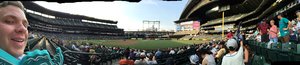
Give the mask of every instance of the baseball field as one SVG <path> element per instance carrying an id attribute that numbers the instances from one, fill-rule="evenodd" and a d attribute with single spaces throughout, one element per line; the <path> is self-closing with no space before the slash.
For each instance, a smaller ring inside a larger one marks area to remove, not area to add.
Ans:
<path id="1" fill-rule="evenodd" d="M 195 40 L 73 40 L 71 41 L 76 41 L 80 43 L 86 43 L 100 45 L 110 46 L 117 47 L 127 48 L 127 47 L 131 48 L 140 49 L 152 50 L 156 49 L 169 48 L 179 47 L 189 45 L 191 45 L 195 43 L 196 44 L 204 43 L 207 41 Z"/>

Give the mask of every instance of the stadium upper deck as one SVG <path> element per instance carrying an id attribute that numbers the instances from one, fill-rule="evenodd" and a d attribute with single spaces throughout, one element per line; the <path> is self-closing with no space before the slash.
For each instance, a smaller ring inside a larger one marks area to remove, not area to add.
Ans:
<path id="1" fill-rule="evenodd" d="M 66 39 L 85 39 L 87 38 L 92 39 L 104 39 L 100 37 L 104 37 L 111 38 L 109 37 L 116 38 L 121 38 L 122 35 L 124 35 L 124 30 L 119 28 L 116 26 L 117 22 L 109 20 L 105 20 L 99 19 L 94 18 L 80 15 L 76 15 L 59 12 L 49 10 L 36 4 L 32 2 L 22 2 L 27 10 L 25 13 L 30 23 L 29 29 L 30 31 L 39 32 L 39 33 L 44 35 L 49 36 L 56 35 L 53 37 L 57 37 L 60 38 L 62 37 L 58 34 L 65 35 L 69 35 L 68 38 L 63 38 Z M 93 21 L 98 23 L 91 23 L 86 21 Z M 52 16 L 54 17 L 49 17 Z"/>

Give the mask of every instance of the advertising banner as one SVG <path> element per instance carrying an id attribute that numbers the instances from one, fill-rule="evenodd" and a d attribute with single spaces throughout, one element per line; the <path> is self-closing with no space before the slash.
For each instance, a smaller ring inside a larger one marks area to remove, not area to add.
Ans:
<path id="1" fill-rule="evenodd" d="M 195 30 L 199 30 L 200 28 L 200 21 L 194 21 L 193 24 L 193 29 Z"/>

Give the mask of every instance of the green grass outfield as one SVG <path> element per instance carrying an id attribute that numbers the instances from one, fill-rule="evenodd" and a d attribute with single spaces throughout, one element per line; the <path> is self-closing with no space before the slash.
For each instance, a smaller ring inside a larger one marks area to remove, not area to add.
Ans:
<path id="1" fill-rule="evenodd" d="M 197 44 L 204 43 L 204 41 L 196 40 L 125 40 L 127 41 L 121 40 L 71 40 L 74 41 L 78 41 L 80 43 L 85 42 L 93 44 L 103 45 L 108 46 L 121 47 L 125 48 L 129 47 L 130 48 L 141 49 L 152 50 L 160 48 L 171 48 L 184 46 L 188 45 L 192 45 L 193 43 Z"/>

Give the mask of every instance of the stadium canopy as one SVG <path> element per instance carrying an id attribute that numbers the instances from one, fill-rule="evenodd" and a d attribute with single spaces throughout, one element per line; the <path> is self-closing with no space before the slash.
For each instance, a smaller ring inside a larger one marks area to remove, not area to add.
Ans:
<path id="1" fill-rule="evenodd" d="M 205 13 L 213 8 L 218 6 L 222 4 L 222 5 L 237 4 L 243 2 L 242 0 L 189 0 L 188 4 L 187 5 L 181 15 L 179 20 L 177 21 L 175 21 L 175 23 L 179 23 L 184 22 L 187 20 L 192 20 L 194 19 L 199 20 L 201 17 L 201 20 L 204 20 L 208 18 L 204 16 Z"/>
<path id="2" fill-rule="evenodd" d="M 113 24 L 117 24 L 117 21 L 107 20 L 99 19 L 91 17 L 81 15 L 77 15 L 73 14 L 60 12 L 51 10 L 41 6 L 31 1 L 22 1 L 22 3 L 26 9 L 27 9 L 43 13 L 44 14 L 50 15 L 63 18 L 67 18 L 78 19 L 90 20 L 91 21 L 101 22 Z"/>

